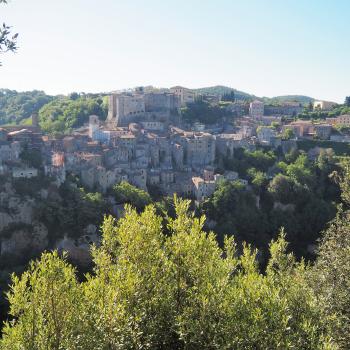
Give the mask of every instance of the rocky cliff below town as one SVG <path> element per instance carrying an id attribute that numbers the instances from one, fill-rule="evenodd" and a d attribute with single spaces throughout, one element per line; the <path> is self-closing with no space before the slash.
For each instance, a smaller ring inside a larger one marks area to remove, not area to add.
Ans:
<path id="1" fill-rule="evenodd" d="M 66 217 L 66 220 L 73 221 L 68 223 L 61 220 L 69 206 L 64 202 L 69 201 L 71 207 L 75 206 L 74 198 L 65 198 L 60 189 L 51 185 L 43 187 L 32 193 L 22 193 L 23 182 L 21 186 L 9 180 L 1 183 L 0 194 L 0 265 L 6 268 L 24 264 L 45 250 L 56 249 L 67 252 L 70 259 L 79 266 L 86 267 L 91 263 L 90 250 L 90 245 L 99 241 L 96 218 L 92 216 L 91 221 L 85 216 L 80 219 L 75 231 L 71 228 L 75 226 L 74 218 L 78 213 L 71 212 L 71 217 Z M 81 198 L 80 209 L 84 210 L 84 200 Z M 75 191 L 80 191 L 74 186 L 70 195 Z M 28 180 L 27 186 L 32 183 Z"/>

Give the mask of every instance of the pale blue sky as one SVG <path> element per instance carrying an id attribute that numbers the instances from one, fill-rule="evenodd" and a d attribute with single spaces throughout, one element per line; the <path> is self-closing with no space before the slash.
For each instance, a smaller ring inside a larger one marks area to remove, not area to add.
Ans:
<path id="1" fill-rule="evenodd" d="M 75 91 L 99 92 L 144 85 L 167 87 L 178 84 L 192 88 L 222 84 L 261 96 L 270 96 L 286 94 L 304 94 L 318 98 L 342 102 L 346 95 L 350 95 L 350 0 L 130 0 L 11 0 L 10 4 L 0 7 L 0 20 L 12 25 L 20 33 L 18 54 L 1 56 L 3 65 L 0 69 L 0 87 L 20 90 L 41 89 L 53 94 Z"/>

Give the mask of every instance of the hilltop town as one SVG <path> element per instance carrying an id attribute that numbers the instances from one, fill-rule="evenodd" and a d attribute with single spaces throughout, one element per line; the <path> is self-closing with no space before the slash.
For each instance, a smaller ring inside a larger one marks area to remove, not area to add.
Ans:
<path id="1" fill-rule="evenodd" d="M 37 114 L 32 114 L 32 125 L 4 127 L 0 129 L 0 174 L 17 178 L 30 178 L 38 176 L 39 168 L 22 161 L 20 155 L 23 150 L 39 152 L 42 156 L 42 167 L 47 177 L 54 178 L 58 186 L 64 182 L 68 173 L 77 175 L 86 188 L 104 193 L 115 184 L 126 181 L 137 187 L 147 191 L 149 187 L 156 187 L 165 196 L 171 196 L 175 193 L 181 196 L 194 198 L 198 203 L 212 195 L 220 179 L 237 180 L 247 187 L 247 179 L 239 179 L 239 173 L 221 168 L 220 174 L 217 170 L 219 160 L 233 155 L 235 149 L 242 148 L 253 150 L 259 147 L 276 149 L 280 147 L 286 153 L 298 148 L 298 141 L 307 140 L 315 142 L 315 147 L 310 147 L 309 156 L 314 157 L 320 149 L 317 145 L 317 141 L 350 142 L 350 135 L 339 132 L 338 126 L 350 126 L 350 115 L 341 115 L 315 122 L 311 120 L 297 120 L 296 116 L 304 111 L 305 106 L 297 102 L 285 102 L 278 105 L 266 105 L 261 101 L 221 101 L 219 96 L 199 94 L 189 89 L 178 86 L 165 91 L 138 88 L 132 91 L 113 93 L 108 97 L 108 115 L 105 121 L 94 115 L 90 115 L 88 124 L 74 130 L 71 134 L 58 137 L 43 134 L 40 128 Z M 205 101 L 210 105 L 220 105 L 226 112 L 225 117 L 210 125 L 196 121 L 189 123 L 182 119 L 182 109 L 192 105 L 197 101 Z M 324 101 L 315 101 L 312 106 L 313 111 L 329 111 L 335 107 L 335 103 Z"/>

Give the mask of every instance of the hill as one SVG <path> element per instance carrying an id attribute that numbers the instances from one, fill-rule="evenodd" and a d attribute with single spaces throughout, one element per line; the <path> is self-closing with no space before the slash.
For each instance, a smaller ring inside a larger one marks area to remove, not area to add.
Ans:
<path id="1" fill-rule="evenodd" d="M 250 100 L 255 99 L 263 101 L 269 104 L 274 104 L 286 102 L 297 102 L 305 104 L 315 101 L 315 99 L 311 97 L 302 95 L 285 95 L 273 97 L 272 98 L 266 97 L 260 97 L 230 87 L 219 85 L 216 86 L 194 89 L 197 93 L 204 94 L 209 94 L 213 95 L 220 96 L 228 94 L 232 91 L 234 91 L 237 100 Z"/>
<path id="2" fill-rule="evenodd" d="M 302 103 L 303 104 L 307 104 L 315 101 L 315 99 L 311 97 L 303 95 L 281 95 L 283 96 L 278 96 L 270 98 L 266 97 L 263 97 L 264 102 L 269 103 L 273 103 L 294 102 Z"/>
<path id="3" fill-rule="evenodd" d="M 52 101 L 55 98 L 46 94 L 42 91 L 33 90 L 33 91 L 22 92 L 18 92 L 14 90 L 4 89 L 0 89 L 0 125 L 7 124 L 20 124 L 30 117 L 32 113 L 37 112 L 46 104 Z"/>
<path id="4" fill-rule="evenodd" d="M 51 96 L 42 91 L 32 90 L 34 91 L 19 92 L 7 89 L 0 89 L 0 125 L 20 125 L 30 123 L 30 116 L 34 113 L 39 113 L 39 121 L 41 126 L 45 132 L 52 133 L 60 132 L 64 133 L 87 122 L 89 115 L 93 114 L 97 115 L 102 119 L 106 118 L 108 106 L 104 94 L 80 93 L 72 93 L 68 96 Z"/>
<path id="5" fill-rule="evenodd" d="M 198 89 L 194 89 L 195 92 L 202 94 L 209 94 L 213 95 L 220 96 L 227 94 L 228 94 L 232 91 L 234 91 L 237 100 L 249 100 L 259 98 L 251 94 L 244 92 L 238 90 L 233 88 L 219 85 L 216 85 L 218 86 L 200 88 Z"/>

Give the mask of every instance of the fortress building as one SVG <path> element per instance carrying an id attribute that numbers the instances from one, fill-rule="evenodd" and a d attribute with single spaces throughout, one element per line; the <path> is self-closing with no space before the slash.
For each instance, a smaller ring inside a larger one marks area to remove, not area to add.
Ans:
<path id="1" fill-rule="evenodd" d="M 180 100 L 175 94 L 163 92 L 151 92 L 145 93 L 140 89 L 132 93 L 123 93 L 110 95 L 109 100 L 109 110 L 107 120 L 108 127 L 117 127 L 126 126 L 131 123 L 146 122 L 152 121 L 167 122 L 170 118 L 172 113 L 180 107 Z"/>
<path id="2" fill-rule="evenodd" d="M 107 118 L 107 124 L 112 127 L 125 126 L 132 122 L 138 121 L 145 113 L 145 104 L 143 96 L 144 95 L 113 94 L 109 96 L 109 110 Z"/>

